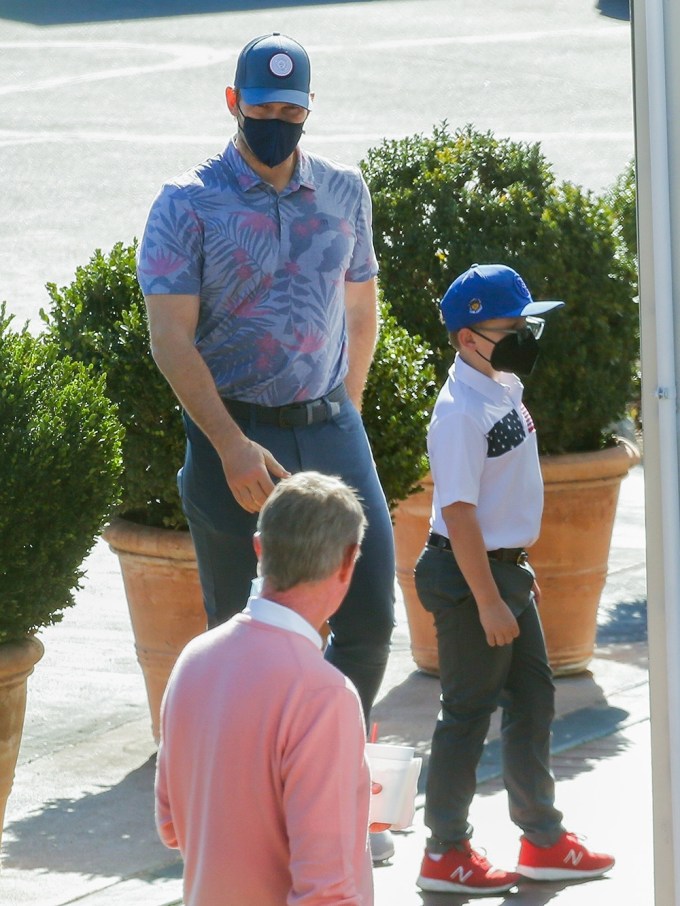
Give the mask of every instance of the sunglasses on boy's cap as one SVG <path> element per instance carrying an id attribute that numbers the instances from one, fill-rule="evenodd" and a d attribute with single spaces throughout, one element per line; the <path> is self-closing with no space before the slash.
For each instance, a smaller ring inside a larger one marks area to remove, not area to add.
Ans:
<path id="1" fill-rule="evenodd" d="M 237 62 L 234 84 L 246 104 L 255 105 L 274 102 L 292 104 L 311 110 L 312 104 L 310 90 L 311 70 L 309 58 L 303 47 L 291 38 L 277 33 L 256 37 L 243 48 Z"/>
<path id="2" fill-rule="evenodd" d="M 446 328 L 452 332 L 487 320 L 538 315 L 565 304 L 561 301 L 534 301 L 528 288 L 518 273 L 509 267 L 497 264 L 489 265 L 473 264 L 469 269 L 454 280 L 442 299 L 440 306 Z"/>

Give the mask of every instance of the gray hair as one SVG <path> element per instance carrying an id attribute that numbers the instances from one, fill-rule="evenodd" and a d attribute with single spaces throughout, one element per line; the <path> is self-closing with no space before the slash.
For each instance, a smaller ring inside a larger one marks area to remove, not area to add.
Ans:
<path id="1" fill-rule="evenodd" d="M 308 471 L 298 473 L 279 482 L 260 512 L 257 525 L 261 541 L 260 572 L 276 590 L 283 591 L 303 582 L 317 581 L 327 578 L 340 566 L 348 547 L 361 543 L 367 523 L 357 493 L 337 477 Z"/>

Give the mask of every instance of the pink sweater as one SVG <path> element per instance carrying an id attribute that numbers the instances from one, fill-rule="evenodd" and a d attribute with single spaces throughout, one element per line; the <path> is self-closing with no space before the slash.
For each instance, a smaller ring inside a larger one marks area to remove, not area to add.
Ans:
<path id="1" fill-rule="evenodd" d="M 184 906 L 373 906 L 371 865 L 367 839 L 370 780 L 364 753 L 364 729 L 358 697 L 350 681 L 325 661 L 313 642 L 299 634 L 239 615 L 224 625 L 193 640 L 182 653 L 168 685 L 162 711 L 162 741 L 158 754 L 156 781 L 156 823 L 164 844 L 179 848 L 184 859 Z"/>

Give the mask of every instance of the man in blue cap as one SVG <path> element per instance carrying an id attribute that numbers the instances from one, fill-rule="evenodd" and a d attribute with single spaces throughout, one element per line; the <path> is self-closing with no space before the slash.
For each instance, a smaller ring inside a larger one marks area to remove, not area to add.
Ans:
<path id="1" fill-rule="evenodd" d="M 376 259 L 372 243 L 370 196 L 359 170 L 305 152 L 297 146 L 312 106 L 309 57 L 302 46 L 290 38 L 274 32 L 251 40 L 239 54 L 233 87 L 226 88 L 226 102 L 238 132 L 221 153 L 165 184 L 153 203 L 140 248 L 137 274 L 147 302 L 153 356 L 183 406 L 187 439 L 186 458 L 177 480 L 195 547 L 209 625 L 219 624 L 244 608 L 257 567 L 251 541 L 259 511 L 279 478 L 304 469 L 337 475 L 359 492 L 369 525 L 350 590 L 332 622 L 326 658 L 355 682 L 367 717 L 384 674 L 393 624 L 394 557 L 391 522 L 360 416 L 362 394 L 376 339 Z"/>

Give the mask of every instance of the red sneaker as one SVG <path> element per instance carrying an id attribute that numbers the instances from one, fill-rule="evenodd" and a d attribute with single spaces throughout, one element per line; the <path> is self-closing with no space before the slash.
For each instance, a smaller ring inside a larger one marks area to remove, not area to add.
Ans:
<path id="1" fill-rule="evenodd" d="M 555 844 L 549 847 L 538 847 L 522 836 L 517 871 L 522 875 L 535 880 L 556 881 L 599 877 L 612 868 L 616 860 L 610 855 L 591 852 L 583 845 L 575 834 L 565 832 Z"/>
<path id="2" fill-rule="evenodd" d="M 426 851 L 422 863 L 420 875 L 417 880 L 417 884 L 422 890 L 438 892 L 452 892 L 472 894 L 494 894 L 506 892 L 516 885 L 521 878 L 519 874 L 493 868 L 484 856 L 472 849 L 468 840 L 459 843 L 460 849 L 455 847 L 449 850 L 438 860 L 432 859 L 430 854 Z"/>

